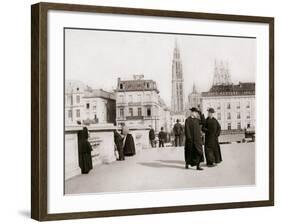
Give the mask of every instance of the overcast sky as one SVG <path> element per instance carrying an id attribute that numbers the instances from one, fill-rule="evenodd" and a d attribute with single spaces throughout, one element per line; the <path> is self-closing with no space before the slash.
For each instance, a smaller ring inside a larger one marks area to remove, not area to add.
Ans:
<path id="1" fill-rule="evenodd" d="M 256 71 L 256 40 L 248 38 L 216 37 L 204 36 L 178 35 L 112 31 L 80 30 L 67 29 L 65 32 L 65 78 L 69 80 L 78 80 L 83 82 L 94 88 L 102 88 L 106 90 L 111 90 L 116 88 L 118 76 L 122 79 L 131 78 L 133 74 L 143 74 L 146 79 L 152 79 L 156 81 L 161 96 L 169 107 L 170 106 L 171 96 L 172 61 L 174 45 L 176 39 L 180 50 L 183 67 L 183 74 L 185 82 L 185 93 L 186 97 L 191 91 L 194 82 L 199 91 L 208 91 L 212 84 L 214 69 L 214 59 L 228 61 L 231 75 L 232 83 L 255 81 Z"/>

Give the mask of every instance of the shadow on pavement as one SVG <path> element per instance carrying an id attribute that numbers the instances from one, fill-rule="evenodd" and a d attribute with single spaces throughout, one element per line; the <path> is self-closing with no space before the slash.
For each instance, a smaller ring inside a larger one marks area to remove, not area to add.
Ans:
<path id="1" fill-rule="evenodd" d="M 183 165 L 185 165 L 185 161 L 177 160 L 155 160 L 157 161 L 165 163 L 173 163 Z"/>
<path id="2" fill-rule="evenodd" d="M 145 166 L 156 168 L 172 168 L 181 169 L 185 169 L 185 167 L 183 166 L 172 165 L 160 163 L 158 162 L 139 162 L 138 164 Z"/>

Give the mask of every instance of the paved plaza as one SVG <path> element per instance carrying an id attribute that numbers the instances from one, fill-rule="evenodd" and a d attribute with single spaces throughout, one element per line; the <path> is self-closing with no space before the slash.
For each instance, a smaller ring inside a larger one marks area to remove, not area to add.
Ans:
<path id="1" fill-rule="evenodd" d="M 221 145 L 223 162 L 215 167 L 209 168 L 202 164 L 204 171 L 197 171 L 196 168 L 185 169 L 184 156 L 184 151 L 183 147 L 173 147 L 145 149 L 139 152 L 133 157 L 126 157 L 126 161 L 116 161 L 110 164 L 104 164 L 96 166 L 89 174 L 80 175 L 66 181 L 65 186 L 65 194 L 71 194 L 88 193 L 111 192 L 146 191 L 152 190 L 184 188 L 213 187 L 241 185 L 251 185 L 255 184 L 255 143 L 243 143 L 239 144 L 233 144 Z"/>

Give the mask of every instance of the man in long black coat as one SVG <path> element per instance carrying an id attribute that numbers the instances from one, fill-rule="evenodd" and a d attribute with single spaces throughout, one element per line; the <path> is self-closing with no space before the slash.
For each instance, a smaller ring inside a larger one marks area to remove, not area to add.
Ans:
<path id="1" fill-rule="evenodd" d="M 155 133 L 153 128 L 151 128 L 149 132 L 149 137 L 150 143 L 152 148 L 155 147 L 155 143 L 154 145 L 155 139 Z"/>
<path id="2" fill-rule="evenodd" d="M 83 174 L 85 174 L 89 173 L 89 172 L 92 168 L 93 170 L 92 157 L 91 153 L 92 149 L 91 145 L 88 140 L 88 129 L 85 127 L 84 126 L 82 130 L 78 132 L 78 142 L 79 160 L 79 165 Z"/>
<path id="3" fill-rule="evenodd" d="M 200 128 L 201 120 L 199 115 L 199 111 L 198 109 L 193 107 L 193 108 L 189 109 L 191 110 L 191 116 L 188 117 L 185 122 L 185 134 L 186 138 L 185 145 L 185 157 L 186 169 L 188 169 L 190 164 L 190 166 L 196 166 L 198 171 L 199 170 L 204 170 L 200 167 L 200 163 L 203 159 L 202 137 L 201 132 L 201 126 Z"/>
<path id="4" fill-rule="evenodd" d="M 164 147 L 165 137 L 166 137 L 165 134 L 164 129 L 165 128 L 161 127 L 161 130 L 158 135 L 159 141 L 159 148 L 162 147 Z"/>
<path id="5" fill-rule="evenodd" d="M 173 128 L 174 133 L 175 137 L 175 145 L 176 147 L 181 146 L 182 139 L 181 139 L 183 132 L 183 128 L 179 121 L 179 118 L 178 120 L 177 118 L 176 123 Z"/>
<path id="6" fill-rule="evenodd" d="M 221 131 L 221 127 L 219 123 L 214 117 L 213 115 L 215 112 L 213 108 L 209 108 L 208 111 L 208 116 L 202 129 L 205 134 L 205 155 L 207 163 L 208 164 L 206 165 L 211 167 L 221 162 L 222 161 L 222 157 L 220 147 L 218 140 Z"/>

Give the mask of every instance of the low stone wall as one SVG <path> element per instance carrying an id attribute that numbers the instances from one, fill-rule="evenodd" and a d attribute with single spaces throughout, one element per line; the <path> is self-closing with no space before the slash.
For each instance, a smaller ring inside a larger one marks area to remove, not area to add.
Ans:
<path id="1" fill-rule="evenodd" d="M 92 154 L 93 166 L 100 164 L 107 164 L 112 162 L 116 160 L 114 149 L 115 151 L 114 142 L 114 131 L 117 127 L 112 124 L 95 124 L 93 125 L 87 126 L 89 133 L 89 141 L 93 149 Z M 81 170 L 79 166 L 78 147 L 78 131 L 83 129 L 82 127 L 77 125 L 75 126 L 66 126 L 65 129 L 65 180 L 80 174 Z M 149 129 L 141 127 L 129 127 L 131 133 L 134 139 L 136 150 L 137 152 L 143 149 L 146 149 L 150 147 L 149 138 Z"/>
<path id="2" fill-rule="evenodd" d="M 112 125 L 114 124 L 93 124 L 95 125 L 88 126 L 89 134 L 90 132 L 89 141 L 91 142 L 93 150 L 92 154 L 95 159 L 93 161 L 93 166 L 97 165 L 101 163 L 106 163 L 104 164 L 110 163 L 116 160 L 116 158 L 114 152 L 114 134 L 113 132 L 116 128 Z M 97 145 L 94 145 L 96 141 Z"/>
<path id="3" fill-rule="evenodd" d="M 149 131 L 150 129 L 146 127 L 135 125 L 137 126 L 128 126 L 129 129 L 134 139 L 136 150 L 137 151 L 141 151 L 139 150 L 150 148 L 149 135 Z"/>

